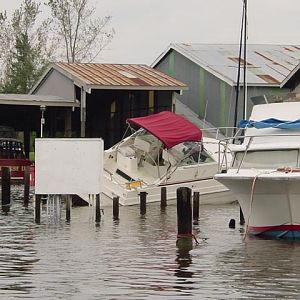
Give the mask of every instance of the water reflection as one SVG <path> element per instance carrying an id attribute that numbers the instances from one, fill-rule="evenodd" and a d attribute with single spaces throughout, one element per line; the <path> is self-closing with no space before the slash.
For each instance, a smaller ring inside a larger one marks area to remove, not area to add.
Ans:
<path id="1" fill-rule="evenodd" d="M 113 220 L 112 209 L 105 208 L 105 216 L 102 216 L 99 226 L 95 226 L 94 211 L 87 207 L 76 208 L 72 210 L 71 222 L 66 224 L 63 212 L 61 220 L 50 220 L 45 215 L 45 206 L 41 220 L 41 225 L 34 225 L 32 203 L 25 210 L 21 197 L 12 204 L 10 212 L 6 215 L 2 214 L 0 220 L 0 261 L 1 265 L 0 276 L 0 298 L 7 299 L 90 299 L 98 299 L 205 299 L 297 299 L 300 292 L 300 284 L 298 280 L 300 273 L 300 243 L 292 243 L 280 241 L 255 239 L 243 239 L 242 227 L 234 229 L 228 229 L 228 220 L 239 217 L 238 206 L 201 207 L 199 225 L 194 226 L 194 233 L 201 244 L 197 247 L 194 240 L 188 243 L 176 243 L 177 229 L 176 206 L 168 205 L 162 213 L 159 204 L 148 205 L 146 215 L 140 216 L 139 207 L 120 207 L 120 220 Z"/>

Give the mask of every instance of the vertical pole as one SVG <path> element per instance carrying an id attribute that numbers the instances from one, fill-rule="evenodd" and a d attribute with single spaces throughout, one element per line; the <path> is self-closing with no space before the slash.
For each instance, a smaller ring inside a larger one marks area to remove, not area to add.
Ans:
<path id="1" fill-rule="evenodd" d="M 67 195 L 65 199 L 66 203 L 66 220 L 68 223 L 71 219 L 71 196 L 69 195 Z"/>
<path id="2" fill-rule="evenodd" d="M 27 207 L 29 202 L 30 183 L 30 166 L 25 166 L 24 175 L 24 206 Z"/>
<path id="3" fill-rule="evenodd" d="M 82 87 L 81 94 L 81 103 L 80 107 L 81 111 L 81 120 L 80 118 L 81 124 L 81 137 L 85 137 L 86 125 L 86 93 Z"/>
<path id="4" fill-rule="evenodd" d="M 147 192 L 140 192 L 140 213 L 141 215 L 145 215 L 146 213 L 146 202 Z"/>
<path id="5" fill-rule="evenodd" d="M 165 208 L 167 205 L 167 191 L 166 187 L 162 187 L 161 190 L 161 208 Z"/>
<path id="6" fill-rule="evenodd" d="M 199 204 L 200 196 L 199 192 L 194 192 L 193 195 L 193 223 L 197 225 L 199 220 Z"/>
<path id="7" fill-rule="evenodd" d="M 2 191 L 2 210 L 6 212 L 8 212 L 10 208 L 10 202 L 11 184 L 11 179 L 10 168 L 8 167 L 1 167 L 2 177 L 2 181 L 1 179 L 2 187 L 1 185 Z"/>
<path id="8" fill-rule="evenodd" d="M 114 197 L 113 200 L 113 218 L 114 220 L 118 220 L 119 218 L 119 197 Z"/>
<path id="9" fill-rule="evenodd" d="M 245 221 L 243 213 L 241 207 L 240 208 L 240 225 L 244 225 L 245 223 Z"/>
<path id="10" fill-rule="evenodd" d="M 192 236 L 192 215 L 191 194 L 191 189 L 190 189 L 186 187 L 182 187 L 177 189 L 177 210 L 178 232 L 178 236 Z"/>
<path id="11" fill-rule="evenodd" d="M 95 210 L 96 210 L 95 214 L 96 214 L 95 216 L 95 220 L 97 223 L 100 222 L 101 218 L 100 203 L 100 194 L 97 194 L 96 197 L 96 206 Z"/>
<path id="12" fill-rule="evenodd" d="M 41 219 L 41 196 L 43 195 L 40 195 L 36 194 L 35 197 L 35 223 L 39 224 Z"/>
<path id="13" fill-rule="evenodd" d="M 65 129 L 64 136 L 67 137 L 71 137 L 72 135 L 72 115 L 71 108 L 66 108 L 65 111 Z"/>

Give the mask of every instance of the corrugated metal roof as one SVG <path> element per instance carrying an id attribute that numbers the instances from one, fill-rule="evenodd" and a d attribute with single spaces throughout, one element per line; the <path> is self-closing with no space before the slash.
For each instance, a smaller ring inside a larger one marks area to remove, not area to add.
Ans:
<path id="1" fill-rule="evenodd" d="M 51 67 L 61 72 L 75 81 L 78 80 L 85 84 L 88 88 L 97 89 L 107 89 L 109 88 L 130 89 L 177 90 L 182 90 L 187 89 L 187 85 L 165 74 L 146 65 L 124 64 L 111 64 L 89 63 L 63 63 L 56 63 Z"/>
<path id="2" fill-rule="evenodd" d="M 247 85 L 252 86 L 264 85 L 265 86 L 279 86 L 300 63 L 300 46 L 286 45 L 247 45 Z M 230 44 L 224 45 L 198 44 L 185 44 L 171 44 L 155 61 L 151 66 L 155 67 L 171 49 L 180 53 L 219 78 L 231 85 L 236 85 L 237 81 L 239 45 Z M 243 83 L 243 67 L 242 65 L 240 82 Z"/>
<path id="3" fill-rule="evenodd" d="M 78 107 L 81 105 L 80 104 L 77 100 L 67 99 L 60 97 L 48 95 L 40 95 L 20 94 L 0 94 L 0 104 L 13 105 L 23 105 L 38 106 L 45 105 L 43 106 L 66 107 Z"/>

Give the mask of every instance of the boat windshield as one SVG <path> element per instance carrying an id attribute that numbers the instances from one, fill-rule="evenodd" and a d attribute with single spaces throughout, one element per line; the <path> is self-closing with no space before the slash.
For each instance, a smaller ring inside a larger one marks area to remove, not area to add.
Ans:
<path id="1" fill-rule="evenodd" d="M 21 141 L 10 139 L 12 140 L 6 139 L 0 139 L 0 158 L 3 159 L 25 159 L 25 154 L 24 154 L 22 142 L 19 142 Z"/>
<path id="2" fill-rule="evenodd" d="M 179 144 L 168 150 L 168 151 L 177 162 L 180 166 L 187 165 L 191 165 L 193 164 L 214 162 L 213 158 L 211 157 L 203 147 L 201 143 L 193 142 L 185 142 L 180 144 Z"/>
<path id="3" fill-rule="evenodd" d="M 233 168 L 242 168 L 240 169 L 251 168 L 264 169 L 286 167 L 299 167 L 299 151 L 295 149 L 289 150 L 262 150 L 248 151 L 244 157 L 244 151 L 236 152 L 234 157 L 233 164 Z"/>

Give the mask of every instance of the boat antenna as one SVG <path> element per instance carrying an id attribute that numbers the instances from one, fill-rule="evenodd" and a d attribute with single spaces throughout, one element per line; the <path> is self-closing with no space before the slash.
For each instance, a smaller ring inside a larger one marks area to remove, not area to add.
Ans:
<path id="1" fill-rule="evenodd" d="M 241 61 L 242 51 L 243 39 L 244 23 L 245 9 L 245 5 L 243 5 L 242 17 L 240 35 L 239 51 L 238 64 L 237 82 L 236 89 L 236 95 L 234 113 L 234 136 L 236 132 L 237 123 L 238 105 L 239 94 L 240 84 L 240 77 Z"/>
<path id="2" fill-rule="evenodd" d="M 244 81 L 243 79 L 244 85 L 244 90 L 243 88 L 244 95 L 243 119 L 247 119 L 247 58 L 247 33 L 248 35 L 247 28 L 248 27 L 247 24 L 248 20 L 247 19 L 247 0 L 244 0 Z"/>

